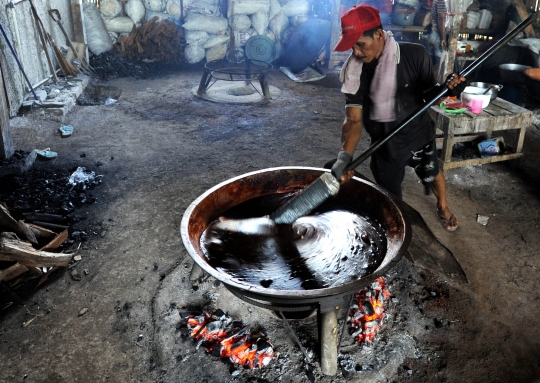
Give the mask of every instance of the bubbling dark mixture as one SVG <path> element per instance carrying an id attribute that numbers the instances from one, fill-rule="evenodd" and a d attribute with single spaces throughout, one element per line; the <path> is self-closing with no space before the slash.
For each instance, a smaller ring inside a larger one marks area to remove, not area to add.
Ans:
<path id="1" fill-rule="evenodd" d="M 325 288 L 342 285 L 370 274 L 380 265 L 386 253 L 386 239 L 384 227 L 368 218 L 342 208 L 330 207 L 319 209 L 312 215 L 300 218 L 293 225 L 278 225 L 264 216 L 278 207 L 286 196 L 280 195 L 257 197 L 236 206 L 206 228 L 201 237 L 201 248 L 211 266 L 235 279 L 239 283 L 280 290 L 305 290 Z"/>

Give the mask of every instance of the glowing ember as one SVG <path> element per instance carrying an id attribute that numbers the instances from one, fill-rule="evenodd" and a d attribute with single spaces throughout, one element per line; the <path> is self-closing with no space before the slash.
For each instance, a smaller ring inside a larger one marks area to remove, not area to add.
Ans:
<path id="1" fill-rule="evenodd" d="M 261 331 L 256 334 L 252 334 L 251 329 L 243 323 L 239 321 L 235 321 L 221 310 L 218 310 L 213 313 L 204 312 L 202 315 L 190 315 L 180 324 L 179 328 L 184 335 L 194 337 L 197 341 L 197 349 L 201 346 L 206 347 L 208 353 L 224 359 L 227 358 L 234 363 L 249 368 L 260 368 L 266 366 L 277 356 L 274 352 L 271 344 L 265 333 Z"/>
<path id="2" fill-rule="evenodd" d="M 384 306 L 385 301 L 390 295 L 389 291 L 385 289 L 385 285 L 384 280 L 380 277 L 369 286 L 363 289 L 355 294 L 355 303 L 351 308 L 348 320 L 349 320 L 352 337 L 356 339 L 358 343 L 365 342 L 372 342 L 374 337 L 382 326 L 385 313 Z"/>

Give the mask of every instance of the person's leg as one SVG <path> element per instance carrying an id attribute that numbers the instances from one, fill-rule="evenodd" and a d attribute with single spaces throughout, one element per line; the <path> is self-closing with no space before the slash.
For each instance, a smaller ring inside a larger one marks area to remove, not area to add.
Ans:
<path id="1" fill-rule="evenodd" d="M 377 184 L 378 184 L 400 199 L 402 199 L 402 190 L 401 186 L 405 175 L 405 164 L 397 164 L 388 162 L 379 153 L 375 152 L 371 157 L 370 168 Z"/>
<path id="2" fill-rule="evenodd" d="M 431 184 L 433 192 L 437 199 L 437 211 L 440 218 L 441 218 L 443 227 L 447 230 L 451 231 L 455 230 L 458 226 L 458 222 L 456 217 L 452 213 L 449 208 L 446 196 L 446 182 L 443 173 L 440 169 L 438 173 Z"/>
<path id="3" fill-rule="evenodd" d="M 452 231 L 456 229 L 458 225 L 457 218 L 453 215 L 448 206 L 446 191 L 446 184 L 443 173 L 439 168 L 435 140 L 414 153 L 408 164 L 414 168 L 417 175 L 424 184 L 429 184 L 437 199 L 437 212 L 441 220 L 442 226 L 447 230 Z"/>

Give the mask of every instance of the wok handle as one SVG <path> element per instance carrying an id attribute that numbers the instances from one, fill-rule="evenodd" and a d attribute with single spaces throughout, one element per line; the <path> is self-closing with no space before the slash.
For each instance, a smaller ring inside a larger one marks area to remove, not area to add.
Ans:
<path id="1" fill-rule="evenodd" d="M 348 165 L 347 170 L 352 170 L 361 164 L 383 145 L 398 133 L 398 132 L 426 110 L 448 92 L 448 88 L 444 87 L 434 98 L 410 116 L 391 132 L 387 136 L 383 137 L 376 141 L 362 154 Z M 521 32 L 535 20 L 537 12 L 531 14 L 512 30 L 463 70 L 458 75 L 465 77 L 473 71 L 503 46 L 507 44 L 512 39 Z"/>

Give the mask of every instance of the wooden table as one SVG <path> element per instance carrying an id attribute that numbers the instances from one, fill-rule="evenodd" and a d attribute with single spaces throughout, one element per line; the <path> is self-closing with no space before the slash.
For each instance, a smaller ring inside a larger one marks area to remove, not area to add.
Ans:
<path id="1" fill-rule="evenodd" d="M 497 98 L 491 102 L 479 115 L 468 111 L 462 114 L 450 114 L 441 109 L 439 104 L 429 107 L 429 113 L 435 122 L 438 134 L 437 147 L 442 149 L 440 165 L 446 178 L 448 169 L 494 162 L 510 160 L 515 160 L 523 156 L 523 144 L 526 130 L 533 122 L 533 112 L 502 99 Z M 452 160 L 452 154 L 454 143 L 471 141 L 483 136 L 488 139 L 496 132 L 495 136 L 504 136 L 506 146 L 510 149 L 510 152 L 485 158 L 477 158 L 462 160 Z"/>

